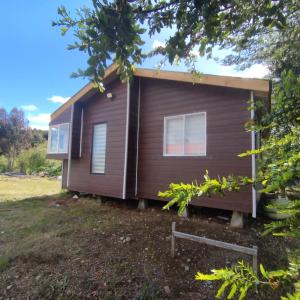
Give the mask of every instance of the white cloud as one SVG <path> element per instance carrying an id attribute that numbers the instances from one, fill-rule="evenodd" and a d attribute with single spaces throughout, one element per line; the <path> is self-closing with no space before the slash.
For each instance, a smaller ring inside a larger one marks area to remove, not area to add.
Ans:
<path id="1" fill-rule="evenodd" d="M 34 111 L 38 110 L 38 109 L 35 105 L 31 104 L 27 105 L 24 105 L 20 107 L 25 111 L 31 112 Z"/>
<path id="2" fill-rule="evenodd" d="M 270 73 L 269 72 L 268 68 L 264 65 L 260 64 L 256 64 L 254 65 L 253 65 L 249 68 L 243 71 L 241 71 L 235 70 L 233 66 L 221 66 L 220 65 L 218 74 L 221 75 L 234 76 L 248 78 L 263 78 Z"/>
<path id="3" fill-rule="evenodd" d="M 268 69 L 265 65 L 260 64 L 256 64 L 247 69 L 243 71 L 243 77 L 262 78 L 269 74 L 269 70 Z"/>
<path id="4" fill-rule="evenodd" d="M 41 113 L 39 114 L 34 115 L 30 114 L 27 117 L 27 118 L 29 121 L 29 123 L 30 127 L 40 129 L 46 130 L 48 129 L 48 125 L 50 121 L 50 114 L 48 113 Z"/>
<path id="5" fill-rule="evenodd" d="M 58 103 L 62 104 L 69 100 L 70 98 L 71 97 L 66 97 L 54 95 L 52 97 L 48 98 L 48 100 L 54 103 Z"/>
<path id="6" fill-rule="evenodd" d="M 165 48 L 166 47 L 166 43 L 164 42 L 162 42 L 158 40 L 154 40 L 152 45 L 152 49 L 154 50 L 160 47 L 161 47 Z"/>
<path id="7" fill-rule="evenodd" d="M 199 51 L 198 51 L 195 49 L 194 49 L 190 51 L 190 53 L 193 57 L 198 58 L 200 57 Z"/>
<path id="8" fill-rule="evenodd" d="M 48 132 L 49 126 L 50 125 L 45 125 L 35 124 L 30 124 L 30 127 L 33 129 L 47 130 Z"/>

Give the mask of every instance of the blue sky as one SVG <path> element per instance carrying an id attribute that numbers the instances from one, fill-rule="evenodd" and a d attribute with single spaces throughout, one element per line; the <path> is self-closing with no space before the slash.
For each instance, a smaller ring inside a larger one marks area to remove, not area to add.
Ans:
<path id="1" fill-rule="evenodd" d="M 84 5 L 90 5 L 91 0 L 17 0 L 15 1 L 2 1 L 0 13 L 0 36 L 1 40 L 0 55 L 0 106 L 8 110 L 14 107 L 23 108 L 32 127 L 46 129 L 49 121 L 50 114 L 85 84 L 88 80 L 70 78 L 70 74 L 78 68 L 84 68 L 86 59 L 85 55 L 76 51 L 68 51 L 65 47 L 73 41 L 72 35 L 68 34 L 64 38 L 60 34 L 59 29 L 51 27 L 51 22 L 57 18 L 57 6 L 64 5 L 71 11 L 75 11 L 75 9 Z M 264 66 L 257 65 L 243 72 L 237 72 L 231 67 L 224 67 L 210 60 L 200 59 L 197 65 L 200 72 L 211 74 L 250 77 L 262 77 L 267 74 Z M 147 38 L 145 47 L 149 49 L 163 42 L 169 32 L 164 32 L 159 36 L 151 39 Z M 143 63 L 143 67 L 154 68 L 159 60 L 154 58 Z M 174 67 L 166 66 L 166 69 L 183 70 L 182 66 Z"/>

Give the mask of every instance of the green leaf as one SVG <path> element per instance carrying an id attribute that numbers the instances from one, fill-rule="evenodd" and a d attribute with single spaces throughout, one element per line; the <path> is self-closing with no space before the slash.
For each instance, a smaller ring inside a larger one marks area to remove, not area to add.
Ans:
<path id="1" fill-rule="evenodd" d="M 224 281 L 224 282 L 219 289 L 216 295 L 216 299 L 217 297 L 218 299 L 222 297 L 225 291 L 225 290 L 230 283 L 229 281 Z"/>
<path id="2" fill-rule="evenodd" d="M 236 293 L 237 289 L 237 285 L 235 284 L 233 284 L 231 288 L 229 295 L 228 293 L 227 299 L 232 299 Z"/>
<path id="3" fill-rule="evenodd" d="M 262 264 L 260 264 L 260 271 L 264 278 L 268 279 L 269 277 Z"/>

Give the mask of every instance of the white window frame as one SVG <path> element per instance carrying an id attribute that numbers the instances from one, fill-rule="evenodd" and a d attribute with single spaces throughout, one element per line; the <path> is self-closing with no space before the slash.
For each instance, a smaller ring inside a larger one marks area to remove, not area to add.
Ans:
<path id="1" fill-rule="evenodd" d="M 70 141 L 70 123 L 66 123 L 68 122 L 64 123 L 49 126 L 48 137 L 48 146 L 47 153 L 50 154 L 67 154 L 69 153 Z M 68 148 L 66 152 L 59 152 L 59 133 L 60 127 L 63 125 L 68 125 L 69 129 L 68 144 Z M 57 147 L 56 151 L 51 151 L 51 129 L 54 128 L 58 128 L 58 138 Z"/>
<path id="2" fill-rule="evenodd" d="M 99 123 L 94 123 L 92 126 L 92 143 L 91 148 L 90 165 L 90 174 L 93 175 L 105 175 L 106 171 L 106 166 L 107 148 L 107 122 L 101 122 Z M 97 126 L 98 125 L 105 125 L 105 148 L 104 152 L 105 154 L 104 163 L 104 167 L 103 172 L 93 172 L 93 168 L 94 146 L 94 141 L 95 135 L 94 137 L 95 126 Z"/>
<path id="3" fill-rule="evenodd" d="M 163 156 L 166 157 L 203 157 L 207 155 L 207 118 L 206 111 L 202 112 L 191 113 L 185 114 L 175 115 L 164 117 L 164 126 L 163 145 Z M 193 115 L 204 115 L 205 122 L 204 126 L 205 142 L 205 149 L 204 153 L 200 154 L 186 154 L 185 155 L 184 150 L 182 154 L 168 154 L 166 150 L 166 139 L 167 121 L 173 119 L 179 118 L 183 118 L 183 129 L 182 127 L 183 133 L 183 142 L 184 140 L 183 148 L 185 148 L 185 126 L 186 120 L 185 122 L 186 117 L 191 116 Z"/>

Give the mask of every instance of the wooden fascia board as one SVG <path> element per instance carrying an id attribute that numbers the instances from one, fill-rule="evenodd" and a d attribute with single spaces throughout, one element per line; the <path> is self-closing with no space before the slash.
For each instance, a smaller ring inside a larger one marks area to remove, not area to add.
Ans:
<path id="1" fill-rule="evenodd" d="M 86 85 L 72 97 L 55 111 L 51 116 L 51 120 L 53 120 L 54 119 L 68 108 L 93 89 L 94 89 L 94 87 L 93 83 L 89 83 Z"/>
<path id="2" fill-rule="evenodd" d="M 199 76 L 184 72 L 180 72 L 166 71 L 146 69 L 136 69 L 134 75 L 138 77 L 144 77 L 148 78 L 170 80 L 184 82 L 189 82 L 195 84 L 201 84 L 219 86 L 235 88 L 257 91 L 269 93 L 269 80 L 259 79 L 254 79 L 235 77 L 212 75 L 206 75 L 204 74 Z"/>
<path id="3" fill-rule="evenodd" d="M 73 96 L 65 103 L 61 106 L 55 111 L 51 114 L 51 121 L 54 119 L 72 105 L 95 88 L 94 84 L 93 83 L 89 83 L 86 85 Z M 111 75 L 116 72 L 117 68 L 117 66 L 116 64 L 112 64 L 111 66 L 106 69 L 105 74 L 103 78 L 103 80 L 108 78 Z"/>

